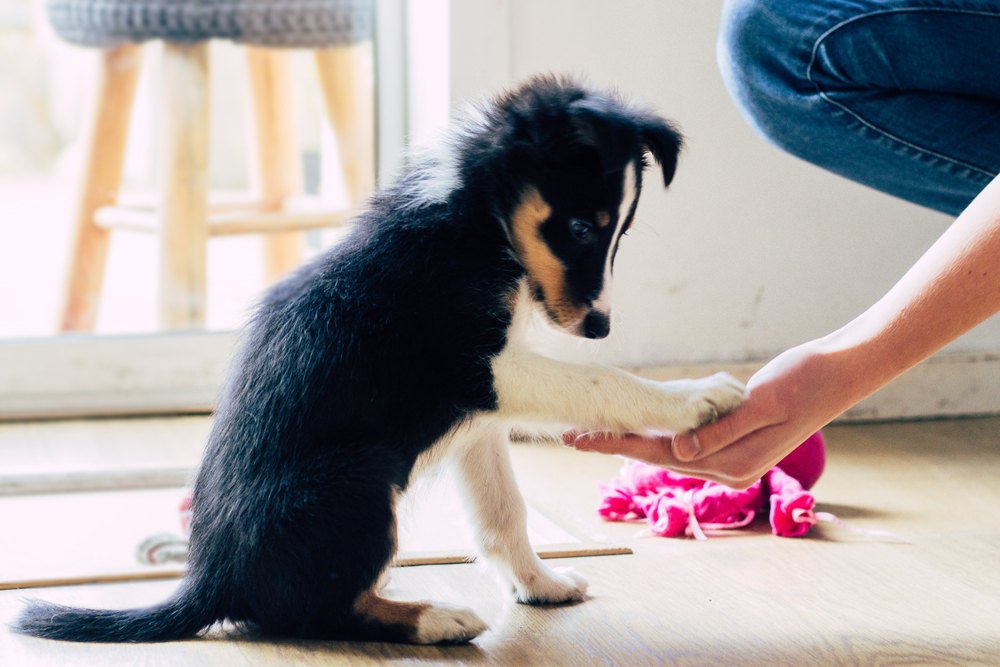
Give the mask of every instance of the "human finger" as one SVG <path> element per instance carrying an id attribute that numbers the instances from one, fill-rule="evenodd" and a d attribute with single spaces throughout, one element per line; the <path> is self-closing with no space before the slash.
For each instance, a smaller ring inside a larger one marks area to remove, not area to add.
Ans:
<path id="1" fill-rule="evenodd" d="M 650 436 L 635 434 L 618 435 L 607 432 L 576 433 L 571 431 L 563 435 L 564 444 L 578 450 L 613 455 L 619 455 L 663 466 L 668 466 L 677 462 L 671 454 L 669 444 L 670 436 L 665 434 Z"/>
<path id="2" fill-rule="evenodd" d="M 745 489 L 757 481 L 783 458 L 788 448 L 784 445 L 789 439 L 782 425 L 771 425 L 764 427 L 734 441 L 727 447 L 717 452 L 694 461 L 681 464 L 684 468 L 687 474 L 712 480 L 736 489 Z"/>
<path id="3" fill-rule="evenodd" d="M 689 462 L 704 459 L 732 445 L 744 437 L 764 427 L 774 425 L 774 417 L 760 410 L 758 405 L 749 400 L 732 412 L 707 425 L 679 434 L 672 439 L 671 446 L 673 456 L 680 462 Z"/>

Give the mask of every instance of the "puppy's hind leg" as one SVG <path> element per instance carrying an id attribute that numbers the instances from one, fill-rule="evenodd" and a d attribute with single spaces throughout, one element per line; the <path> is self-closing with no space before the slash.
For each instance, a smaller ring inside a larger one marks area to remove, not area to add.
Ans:
<path id="1" fill-rule="evenodd" d="M 472 640 L 487 629 L 486 624 L 470 609 L 441 603 L 393 601 L 379 596 L 376 592 L 370 591 L 361 594 L 355 604 L 350 635 L 351 639 L 400 642 L 422 644 L 447 644 L 464 643 Z"/>
<path id="2" fill-rule="evenodd" d="M 487 629 L 485 622 L 470 609 L 445 603 L 428 601 L 412 602 L 394 601 L 381 596 L 380 591 L 387 579 L 387 567 L 375 581 L 371 589 L 362 592 L 355 600 L 347 627 L 347 638 L 356 640 L 385 641 L 424 644 L 453 644 L 469 642 Z M 389 528 L 391 551 L 395 553 L 397 541 L 396 524 L 394 519 Z M 393 507 L 398 495 L 393 492 Z"/>
<path id="3" fill-rule="evenodd" d="M 263 535 L 252 569 L 242 586 L 241 613 L 265 635 L 324 640 L 362 640 L 428 644 L 467 642 L 484 631 L 487 626 L 470 610 L 433 602 L 397 602 L 383 598 L 377 591 L 380 579 L 397 548 L 396 505 L 401 488 L 391 481 L 399 476 L 400 463 L 385 455 L 383 447 L 368 447 L 351 452 L 335 451 L 313 458 L 276 512 L 282 520 L 257 533 Z"/>
<path id="4" fill-rule="evenodd" d="M 507 428 L 498 423 L 483 425 L 473 431 L 473 439 L 457 450 L 453 457 L 458 479 L 472 513 L 478 546 L 482 556 L 499 571 L 502 578 L 511 585 L 519 602 L 531 604 L 549 604 L 584 600 L 587 588 L 587 582 L 573 572 L 554 573 L 536 555 L 528 539 L 526 506 L 516 486 L 510 459 Z"/>

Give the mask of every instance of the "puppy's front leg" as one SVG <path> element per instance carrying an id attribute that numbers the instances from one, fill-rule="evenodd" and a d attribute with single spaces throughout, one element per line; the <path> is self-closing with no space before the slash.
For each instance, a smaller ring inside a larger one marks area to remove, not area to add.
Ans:
<path id="1" fill-rule="evenodd" d="M 644 379 L 611 367 L 560 362 L 514 346 L 510 346 L 495 358 L 492 365 L 499 415 L 516 421 L 557 422 L 583 427 L 608 429 L 619 432 L 656 428 L 680 432 L 695 428 L 733 409 L 742 401 L 744 385 L 728 374 L 720 373 L 703 379 L 660 382 Z"/>
<path id="2" fill-rule="evenodd" d="M 586 595 L 587 582 L 571 571 L 558 573 L 551 570 L 537 557 L 528 540 L 526 506 L 516 486 L 509 455 L 508 434 L 509 425 L 486 423 L 473 428 L 472 436 L 453 457 L 460 485 L 472 510 L 477 541 L 481 555 L 496 568 L 505 582 L 511 585 L 519 602 L 531 604 L 547 604 L 582 600 Z"/>

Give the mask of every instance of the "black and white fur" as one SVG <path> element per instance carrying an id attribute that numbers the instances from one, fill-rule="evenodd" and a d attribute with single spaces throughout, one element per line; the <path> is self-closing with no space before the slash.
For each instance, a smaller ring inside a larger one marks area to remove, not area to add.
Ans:
<path id="1" fill-rule="evenodd" d="M 394 556 L 396 501 L 418 467 L 447 457 L 454 463 L 476 526 L 480 552 L 502 574 L 520 602 L 539 604 L 583 600 L 587 585 L 579 576 L 553 573 L 534 554 L 527 539 L 525 506 L 515 486 L 507 450 L 507 436 L 512 424 L 552 423 L 625 432 L 651 427 L 676 430 L 693 428 L 740 402 L 743 387 L 729 376 L 666 383 L 643 380 L 613 368 L 557 362 L 527 351 L 521 325 L 537 307 L 559 328 L 595 339 L 608 334 L 612 268 L 619 241 L 634 217 L 646 150 L 658 161 L 666 185 L 672 180 L 681 138 L 662 118 L 562 79 L 538 78 L 475 112 L 453 131 L 437 157 L 425 157 L 370 202 L 345 240 L 268 291 L 249 324 L 221 398 L 194 492 L 188 574 L 173 597 L 154 607 L 118 611 L 69 608 L 32 600 L 13 627 L 25 634 L 72 641 L 145 642 L 187 638 L 224 619 L 268 635 L 323 639 L 362 639 L 427 643 L 468 641 L 487 627 L 472 611 L 438 604 L 394 602 L 380 597 L 377 583 Z"/>

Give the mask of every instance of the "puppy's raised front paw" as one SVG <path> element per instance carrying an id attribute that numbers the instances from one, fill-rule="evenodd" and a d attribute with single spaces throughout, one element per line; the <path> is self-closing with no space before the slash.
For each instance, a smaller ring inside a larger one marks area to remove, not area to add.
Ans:
<path id="1" fill-rule="evenodd" d="M 519 603 L 535 605 L 552 604 L 581 601 L 585 599 L 588 585 L 587 581 L 571 568 L 557 568 L 551 571 L 546 568 L 529 577 L 514 584 L 516 598 Z"/>
<path id="2" fill-rule="evenodd" d="M 689 399 L 690 411 L 686 423 L 678 424 L 677 430 L 690 430 L 711 422 L 739 406 L 743 400 L 746 386 L 728 373 L 721 372 L 708 377 L 690 381 L 692 389 Z"/>
<path id="3" fill-rule="evenodd" d="M 421 613 L 417 622 L 414 640 L 418 644 L 462 643 L 470 641 L 488 629 L 487 625 L 475 612 L 467 608 L 435 602 Z"/>

